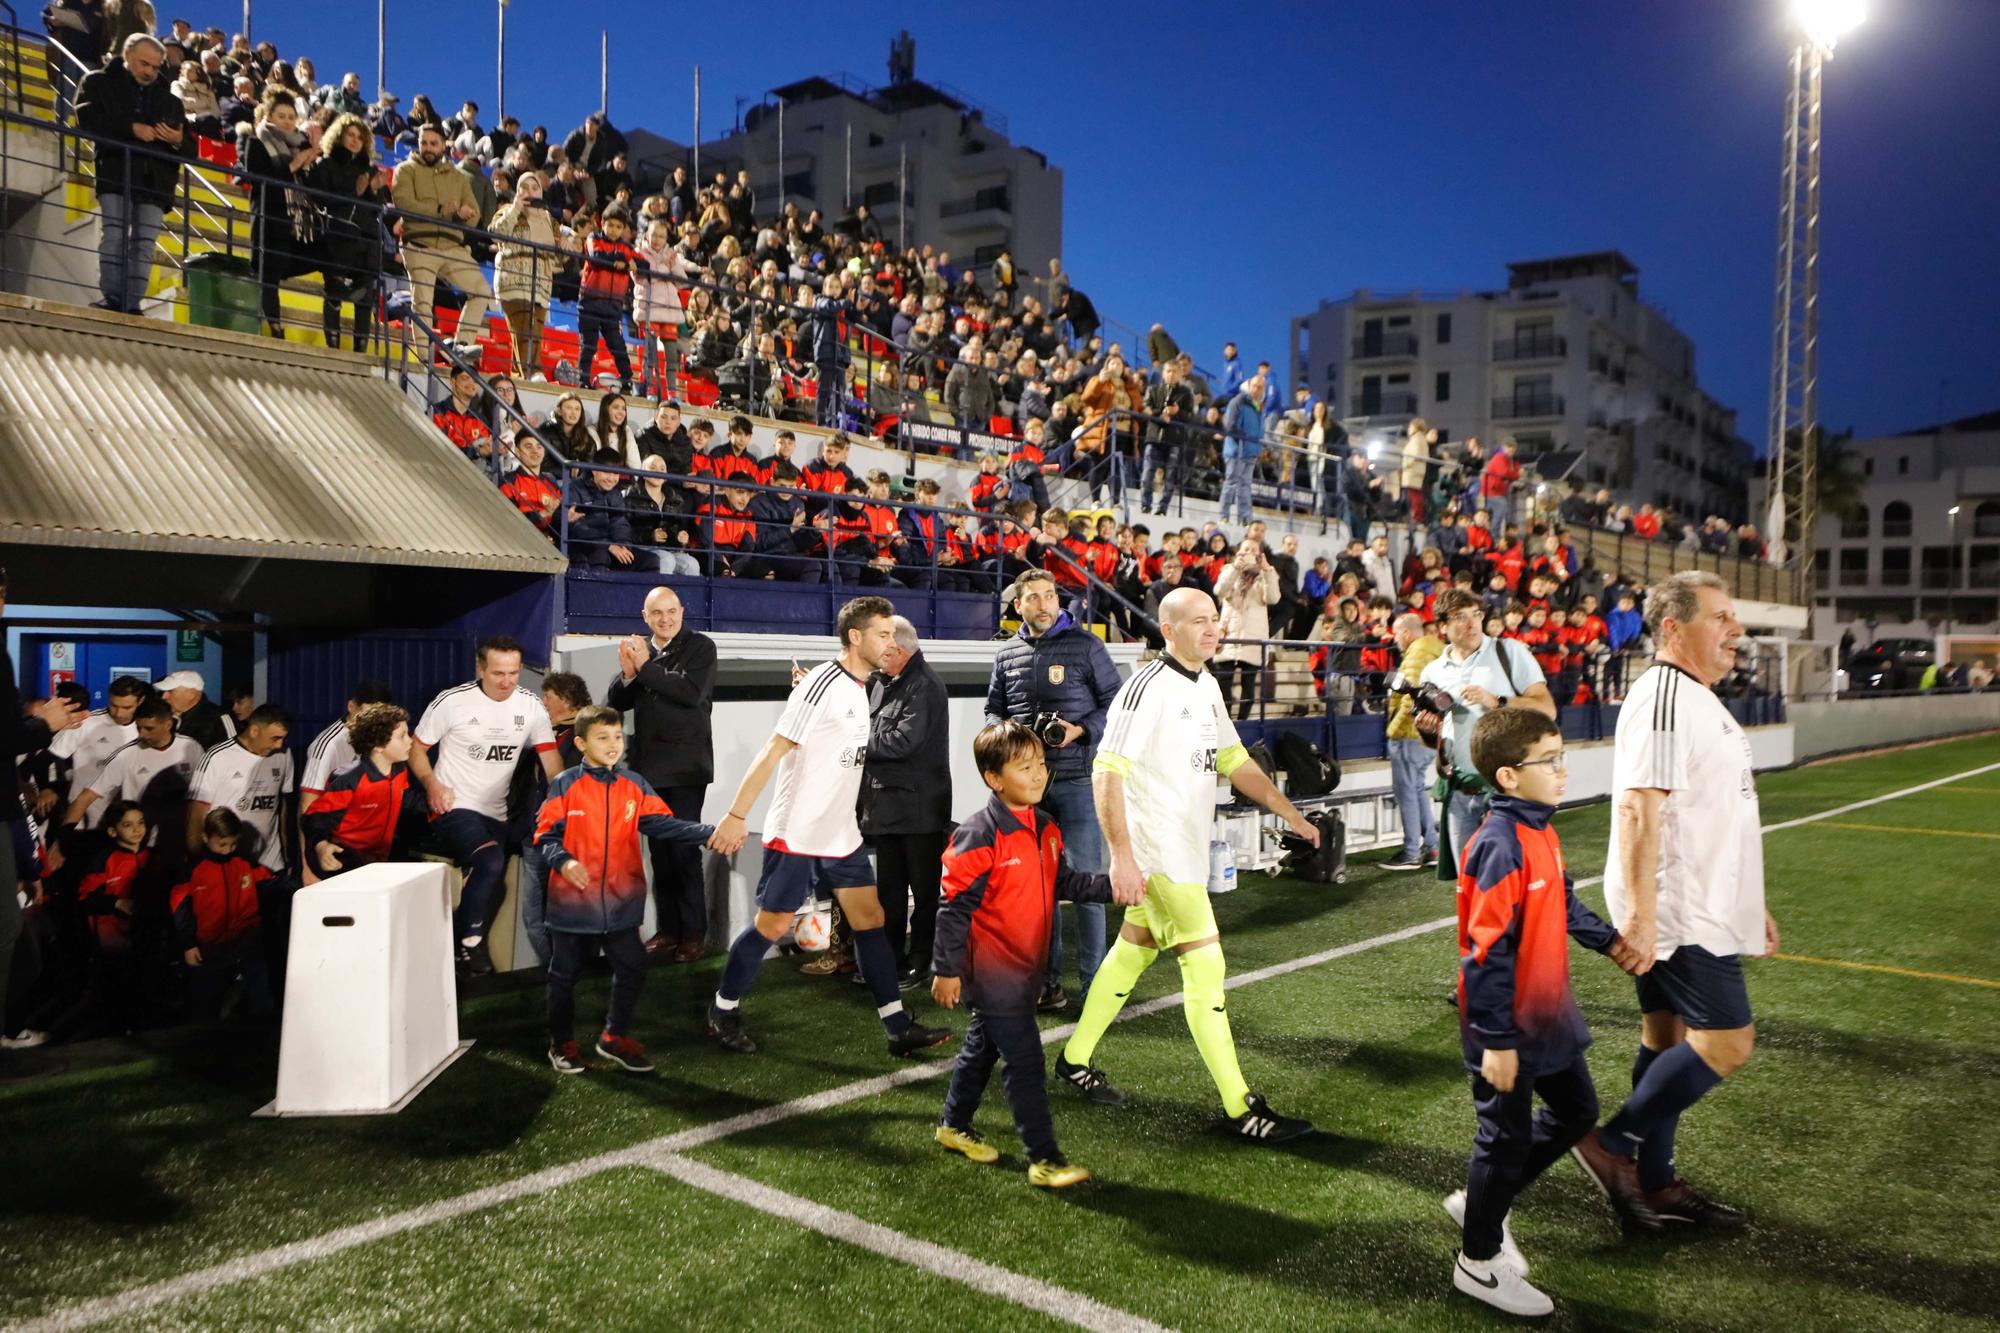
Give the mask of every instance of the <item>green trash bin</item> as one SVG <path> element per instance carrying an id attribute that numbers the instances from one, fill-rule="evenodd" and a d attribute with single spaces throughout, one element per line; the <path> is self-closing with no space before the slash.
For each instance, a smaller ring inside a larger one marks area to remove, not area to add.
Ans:
<path id="1" fill-rule="evenodd" d="M 194 256 L 183 267 L 187 288 L 190 322 L 196 326 L 234 331 L 254 335 L 262 331 L 259 292 L 251 266 L 243 260 L 226 254 L 212 252 Z"/>

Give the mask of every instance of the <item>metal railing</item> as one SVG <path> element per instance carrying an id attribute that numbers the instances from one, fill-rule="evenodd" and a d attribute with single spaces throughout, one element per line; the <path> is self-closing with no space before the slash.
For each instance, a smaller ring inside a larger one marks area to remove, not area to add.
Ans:
<path id="1" fill-rule="evenodd" d="M 1418 335 L 1413 332 L 1390 332 L 1377 335 L 1364 334 L 1351 340 L 1351 353 L 1354 360 L 1415 357 L 1419 346 Z"/>
<path id="2" fill-rule="evenodd" d="M 1505 361 L 1562 358 L 1567 355 L 1567 340 L 1563 335 L 1543 333 L 1522 336 L 1494 341 L 1492 357 L 1496 361 Z"/>
<path id="3" fill-rule="evenodd" d="M 1491 415 L 1494 420 L 1511 420 L 1559 417 L 1565 414 L 1565 397 L 1558 394 L 1517 394 L 1493 398 L 1491 405 Z"/>

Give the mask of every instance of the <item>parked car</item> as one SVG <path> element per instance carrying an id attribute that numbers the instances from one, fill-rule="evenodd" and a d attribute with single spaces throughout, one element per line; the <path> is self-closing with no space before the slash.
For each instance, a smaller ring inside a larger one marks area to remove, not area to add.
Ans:
<path id="1" fill-rule="evenodd" d="M 1912 638 L 1892 638 L 1880 640 L 1854 653 L 1846 664 L 1847 688 L 1855 692 L 1917 690 L 1925 671 L 1935 662 L 1935 645 L 1932 641 Z"/>

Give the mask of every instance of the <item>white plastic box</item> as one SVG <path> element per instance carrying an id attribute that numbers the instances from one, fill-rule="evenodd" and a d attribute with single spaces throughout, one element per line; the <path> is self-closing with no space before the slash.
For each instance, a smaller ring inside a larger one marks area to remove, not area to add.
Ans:
<path id="1" fill-rule="evenodd" d="M 285 992 L 277 1096 L 259 1115 L 297 1116 L 396 1113 L 472 1043 L 459 1041 L 452 948 L 450 867 L 436 863 L 368 865 L 302 889 L 294 897 Z"/>

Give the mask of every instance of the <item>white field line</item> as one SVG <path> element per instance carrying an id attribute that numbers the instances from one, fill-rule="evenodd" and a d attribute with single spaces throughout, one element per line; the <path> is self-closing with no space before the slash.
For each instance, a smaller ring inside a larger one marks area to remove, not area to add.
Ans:
<path id="1" fill-rule="evenodd" d="M 825 1236 L 954 1281 L 979 1292 L 1046 1315 L 1094 1333 L 1166 1333 L 1162 1326 L 1074 1291 L 1008 1270 L 954 1250 L 872 1223 L 864 1219 L 672 1153 L 660 1153 L 649 1163 L 658 1171 L 689 1186 L 795 1224 Z"/>
<path id="2" fill-rule="evenodd" d="M 209 1290 L 256 1278 L 372 1242 L 549 1191 L 613 1168 L 653 1165 L 658 1154 L 681 1152 L 744 1132 L 880 1094 L 903 1085 L 939 1078 L 949 1073 L 950 1062 L 936 1061 L 912 1066 L 544 1170 L 457 1196 L 239 1257 L 205 1269 L 68 1306 L 6 1327 L 9 1333 L 38 1333 L 85 1328 Z M 1230 977 L 1224 985 L 1231 989 L 1442 930 L 1455 924 L 1455 917 L 1443 917 Z M 1765 834 L 1815 822 L 2000 769 L 2000 764 L 1992 764 L 1764 828 Z M 1179 991 L 1124 1009 L 1116 1020 L 1122 1022 L 1160 1012 L 1182 1002 Z M 1074 1025 L 1064 1025 L 1043 1031 L 1044 1046 L 1067 1038 Z M 1575 881 L 1578 888 L 1594 885 L 1602 876 Z"/>

